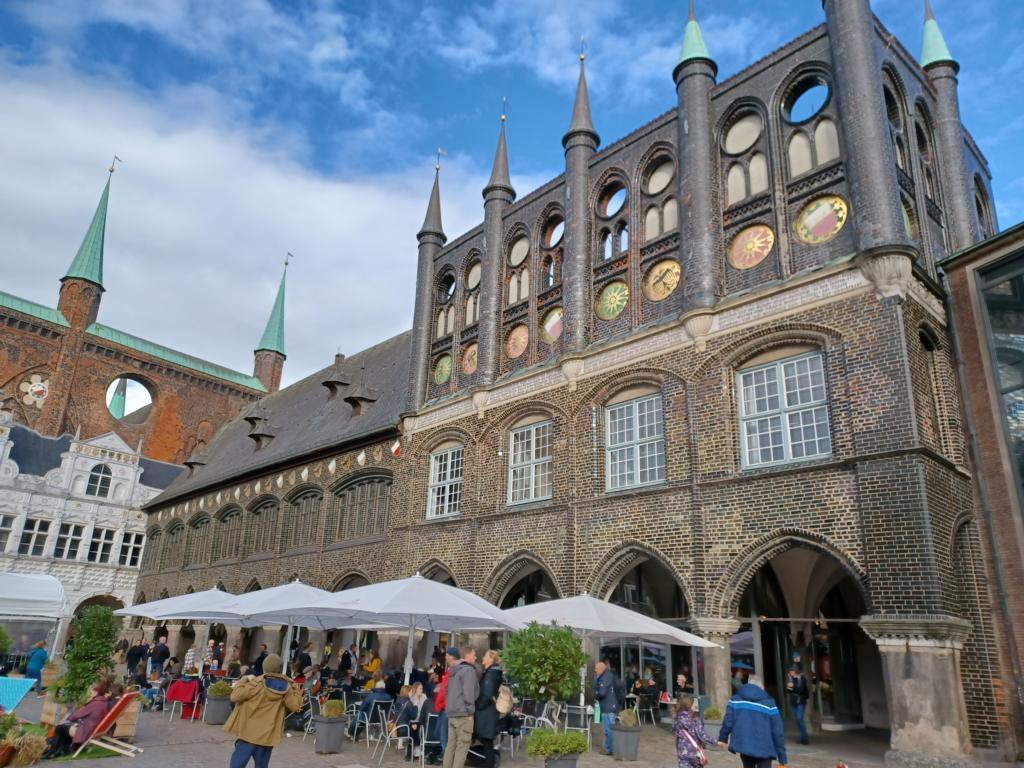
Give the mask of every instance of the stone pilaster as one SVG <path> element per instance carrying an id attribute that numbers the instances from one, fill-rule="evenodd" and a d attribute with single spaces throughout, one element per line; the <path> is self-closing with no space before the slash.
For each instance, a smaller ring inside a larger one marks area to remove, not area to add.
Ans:
<path id="1" fill-rule="evenodd" d="M 740 630 L 739 620 L 708 617 L 690 617 L 688 624 L 689 628 L 698 635 L 717 644 L 718 648 L 703 648 L 705 684 L 711 705 L 724 714 L 725 708 L 732 694 L 730 642 L 732 635 Z"/>
<path id="2" fill-rule="evenodd" d="M 877 643 L 881 655 L 891 727 L 891 749 L 886 755 L 886 764 L 917 766 L 961 765 L 974 764 L 968 726 L 968 719 L 960 674 L 960 652 L 972 626 L 967 621 L 948 615 L 908 616 L 881 614 L 861 617 L 860 626 Z"/>

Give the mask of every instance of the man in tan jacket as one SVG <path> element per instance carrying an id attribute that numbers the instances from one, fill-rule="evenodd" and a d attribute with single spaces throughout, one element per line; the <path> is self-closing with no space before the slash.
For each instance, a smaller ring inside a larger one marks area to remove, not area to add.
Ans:
<path id="1" fill-rule="evenodd" d="M 263 676 L 246 675 L 236 683 L 231 694 L 231 701 L 235 706 L 223 729 L 236 737 L 235 748 L 230 761 L 230 768 L 246 768 L 251 758 L 256 768 L 267 768 L 273 747 L 281 742 L 286 714 L 300 710 L 302 703 L 302 694 L 297 684 L 282 674 L 282 661 L 280 656 L 272 654 L 263 659 Z"/>

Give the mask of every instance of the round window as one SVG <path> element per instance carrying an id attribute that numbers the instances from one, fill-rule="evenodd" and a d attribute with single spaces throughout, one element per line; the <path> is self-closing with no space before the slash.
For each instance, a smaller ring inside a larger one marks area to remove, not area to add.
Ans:
<path id="1" fill-rule="evenodd" d="M 147 420 L 151 411 L 153 400 L 149 387 L 140 380 L 130 376 L 120 376 L 111 382 L 106 391 L 105 400 L 108 411 L 117 420 L 127 424 L 141 424 Z"/>
<path id="2" fill-rule="evenodd" d="M 529 243 L 527 237 L 520 237 L 512 246 L 509 256 L 509 260 L 512 266 L 518 266 L 524 262 L 529 253 Z"/>
<path id="3" fill-rule="evenodd" d="M 545 232 L 544 245 L 549 248 L 557 246 L 561 241 L 564 235 L 565 224 L 564 220 L 561 216 L 557 215 L 549 219 Z"/>
<path id="4" fill-rule="evenodd" d="M 470 268 L 467 273 L 466 284 L 467 289 L 473 290 L 479 286 L 481 278 L 481 266 L 480 262 L 475 262 Z"/>
<path id="5" fill-rule="evenodd" d="M 670 160 L 662 160 L 655 165 L 650 172 L 647 178 L 646 191 L 649 194 L 659 194 L 667 188 L 673 177 L 674 173 L 674 163 Z"/>
<path id="6" fill-rule="evenodd" d="M 827 82 L 819 76 L 812 76 L 798 82 L 796 86 L 792 88 L 784 103 L 784 116 L 792 123 L 802 123 L 811 119 L 821 112 L 830 98 L 830 88 Z"/>
<path id="7" fill-rule="evenodd" d="M 450 273 L 443 276 L 438 283 L 437 299 L 439 303 L 445 303 L 450 301 L 455 291 L 455 277 Z"/>
<path id="8" fill-rule="evenodd" d="M 724 148 L 727 153 L 735 155 L 743 153 L 752 147 L 757 141 L 762 133 L 763 123 L 760 115 L 756 113 L 747 113 L 734 121 L 726 133 Z"/>
<path id="9" fill-rule="evenodd" d="M 602 195 L 599 210 L 600 215 L 604 217 L 609 217 L 613 216 L 621 211 L 627 200 L 627 192 L 625 188 L 621 183 L 616 182 L 606 187 Z"/>

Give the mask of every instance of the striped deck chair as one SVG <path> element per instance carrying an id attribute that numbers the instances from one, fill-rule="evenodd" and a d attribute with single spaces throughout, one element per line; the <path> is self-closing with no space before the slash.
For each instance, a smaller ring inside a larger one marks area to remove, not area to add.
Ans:
<path id="1" fill-rule="evenodd" d="M 72 757 L 76 758 L 89 745 L 98 746 L 125 756 L 134 757 L 138 753 L 142 753 L 143 749 L 108 735 L 109 731 L 113 728 L 118 718 L 134 697 L 138 695 L 137 691 L 128 692 L 121 696 L 96 727 L 88 740 L 84 741 Z"/>

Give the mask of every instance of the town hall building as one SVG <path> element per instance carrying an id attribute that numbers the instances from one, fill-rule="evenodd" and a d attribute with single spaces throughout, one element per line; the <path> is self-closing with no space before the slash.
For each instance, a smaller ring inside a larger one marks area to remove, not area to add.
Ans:
<path id="1" fill-rule="evenodd" d="M 685 666 L 715 707 L 724 708 L 737 662 L 759 672 L 779 701 L 786 668 L 798 652 L 814 682 L 813 727 L 828 730 L 888 730 L 891 762 L 917 765 L 1015 758 L 1021 745 L 1019 689 L 1006 658 L 974 496 L 971 462 L 939 262 L 996 233 L 989 172 L 984 156 L 960 121 L 956 64 L 928 8 L 921 57 L 912 57 L 872 14 L 868 0 L 824 0 L 823 23 L 727 80 L 719 81 L 712 50 L 691 10 L 673 79 L 677 98 L 671 110 L 603 147 L 589 102 L 583 57 L 564 146 L 565 173 L 520 196 L 511 184 L 503 120 L 480 225 L 450 240 L 442 227 L 441 174 L 437 172 L 419 238 L 413 329 L 333 364 L 247 407 L 221 430 L 183 474 L 146 507 L 148 528 L 137 602 L 218 585 L 237 593 L 298 579 L 332 590 L 420 573 L 476 592 L 504 607 L 587 592 L 689 629 L 720 644 L 703 652 L 618 641 L 593 649 L 622 673 L 636 664 L 666 690 Z M 235 635 L 243 644 L 277 629 Z M 175 639 L 193 630 L 170 626 Z"/>

